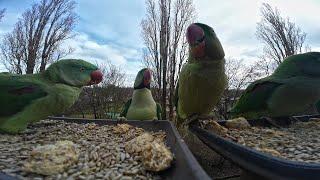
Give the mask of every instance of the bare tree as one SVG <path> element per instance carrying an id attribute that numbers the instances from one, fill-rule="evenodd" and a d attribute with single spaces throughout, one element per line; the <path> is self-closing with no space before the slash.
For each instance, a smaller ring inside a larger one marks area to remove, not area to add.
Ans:
<path id="1" fill-rule="evenodd" d="M 87 98 L 88 103 L 92 110 L 92 114 L 93 114 L 95 119 L 100 118 L 104 118 L 109 113 L 115 114 L 116 112 L 120 112 L 123 104 L 128 98 L 131 94 L 130 93 L 126 95 L 122 92 L 125 80 L 125 73 L 123 73 L 121 68 L 109 62 L 107 63 L 98 65 L 100 70 L 105 74 L 103 82 L 98 85 L 94 85 L 90 88 L 84 89 L 84 94 Z"/>
<path id="2" fill-rule="evenodd" d="M 305 39 L 307 34 L 301 30 L 297 25 L 288 18 L 281 17 L 279 10 L 276 8 L 273 9 L 269 4 L 263 3 L 261 10 L 262 19 L 257 25 L 256 31 L 256 35 L 259 40 L 264 43 L 264 53 L 261 59 L 264 60 L 271 60 L 270 62 L 274 64 L 272 66 L 268 62 L 264 68 L 275 68 L 281 63 L 283 59 L 289 56 L 306 51 L 310 49 L 308 46 L 304 46 Z"/>
<path id="3" fill-rule="evenodd" d="M 104 70 L 105 78 L 103 82 L 102 81 L 102 86 L 114 85 L 115 86 L 123 86 L 125 82 L 126 79 L 125 74 L 120 66 L 117 66 L 113 64 L 109 61 L 108 60 L 106 64 L 102 64 L 99 66 L 103 68 L 101 69 L 106 69 Z"/>
<path id="4" fill-rule="evenodd" d="M 173 113 L 173 103 L 174 89 L 177 83 L 177 78 L 183 64 L 187 58 L 187 47 L 184 36 L 187 26 L 193 22 L 195 18 L 195 10 L 192 0 L 160 0 L 156 1 L 152 0 L 146 0 L 146 7 L 147 11 L 145 19 L 143 19 L 141 23 L 143 40 L 147 50 L 144 54 L 143 62 L 147 66 L 153 69 L 156 88 L 161 96 L 161 104 L 164 111 L 162 117 L 166 118 L 167 103 L 169 106 L 169 118 L 172 119 Z"/>
<path id="5" fill-rule="evenodd" d="M 7 9 L 0 9 L 0 23 L 1 21 L 1 20 L 4 16 L 5 10 Z"/>
<path id="6" fill-rule="evenodd" d="M 68 115 L 69 116 L 73 116 L 78 117 L 87 118 L 87 115 L 90 114 L 89 111 L 91 107 L 90 106 L 89 98 L 87 94 L 88 93 L 87 88 L 84 88 L 80 94 L 78 99 L 64 114 Z"/>
<path id="7" fill-rule="evenodd" d="M 75 4 L 74 0 L 41 0 L 39 3 L 33 4 L 31 8 L 25 11 L 14 27 L 13 31 L 5 35 L 1 46 L 1 50 L 3 58 L 3 62 L 9 71 L 21 74 L 24 70 L 28 74 L 32 74 L 36 70 L 41 72 L 45 70 L 46 65 L 56 60 L 69 53 L 71 49 L 67 50 L 61 49 L 61 45 L 63 41 L 71 37 L 72 37 L 72 31 L 74 27 L 76 19 L 77 18 L 74 12 Z"/>
<path id="8" fill-rule="evenodd" d="M 9 33 L 5 35 L 1 45 L 0 46 L 2 54 L 2 62 L 3 64 L 9 72 L 13 73 L 22 74 L 24 69 L 25 69 L 26 64 L 24 63 L 25 57 L 26 51 L 25 53 L 26 48 L 25 43 L 23 40 L 22 28 L 21 23 L 17 23 L 13 31 L 17 33 Z"/>
<path id="9" fill-rule="evenodd" d="M 230 58 L 226 58 L 226 70 L 225 72 L 227 76 L 228 84 L 226 88 L 220 101 L 214 110 L 216 115 L 219 119 L 228 119 L 229 117 L 228 112 L 230 109 L 241 95 L 243 91 L 247 86 L 247 85 L 255 80 L 259 77 L 260 77 L 260 73 L 257 73 L 256 68 L 254 65 L 245 65 L 242 59 L 238 59 L 232 58 L 228 57 Z"/>

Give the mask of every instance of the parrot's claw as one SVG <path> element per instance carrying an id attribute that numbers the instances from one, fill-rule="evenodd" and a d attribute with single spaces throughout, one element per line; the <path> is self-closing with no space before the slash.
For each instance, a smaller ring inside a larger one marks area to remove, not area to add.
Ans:
<path id="1" fill-rule="evenodd" d="M 183 125 L 188 125 L 193 122 L 198 121 L 200 116 L 198 114 L 194 114 L 192 115 L 184 121 Z"/>
<path id="2" fill-rule="evenodd" d="M 268 117 L 264 117 L 260 118 L 266 120 L 269 124 L 277 128 L 281 128 L 282 127 L 278 125 L 272 118 Z"/>
<path id="3" fill-rule="evenodd" d="M 27 134 L 34 134 L 38 131 L 37 130 L 29 129 L 27 129 L 22 133 Z"/>
<path id="4" fill-rule="evenodd" d="M 185 120 L 184 125 L 188 125 L 193 122 L 201 120 L 206 120 L 215 119 L 215 117 L 210 115 L 204 115 L 194 114 L 192 115 L 188 118 Z"/>
<path id="5" fill-rule="evenodd" d="M 121 123 L 125 122 L 126 121 L 128 120 L 124 117 L 117 117 L 117 121 Z"/>
<path id="6" fill-rule="evenodd" d="M 153 122 L 157 121 L 158 119 L 157 118 L 153 118 L 152 121 Z"/>
<path id="7" fill-rule="evenodd" d="M 296 122 L 301 121 L 296 117 L 292 116 L 288 118 L 293 122 Z"/>

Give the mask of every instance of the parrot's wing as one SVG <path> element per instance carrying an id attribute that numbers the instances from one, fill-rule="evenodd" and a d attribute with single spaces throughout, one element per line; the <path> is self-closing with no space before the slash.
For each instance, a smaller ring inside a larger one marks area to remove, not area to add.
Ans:
<path id="1" fill-rule="evenodd" d="M 21 111 L 28 105 L 33 101 L 43 97 L 47 96 L 47 92 L 39 86 L 39 84 L 33 82 L 29 82 L 19 81 L 20 80 L 14 78 L 10 79 L 3 77 L 5 78 L 0 78 L 0 100 L 1 98 L 0 105 L 0 116 L 10 116 L 15 114 Z"/>
<path id="2" fill-rule="evenodd" d="M 256 112 L 267 108 L 267 102 L 269 98 L 270 98 L 277 87 L 281 85 L 281 83 L 272 81 L 268 81 L 262 80 L 264 81 L 257 81 L 250 85 L 245 91 L 240 98 L 236 104 L 230 111 L 231 115 L 235 115 L 244 113 L 249 112 Z"/>
<path id="3" fill-rule="evenodd" d="M 126 117 L 128 110 L 131 104 L 132 99 L 130 98 L 126 103 L 123 108 L 122 113 L 121 111 L 120 117 Z"/>
<path id="4" fill-rule="evenodd" d="M 157 105 L 157 116 L 158 120 L 162 120 L 162 109 L 160 104 L 159 103 L 155 104 Z"/>

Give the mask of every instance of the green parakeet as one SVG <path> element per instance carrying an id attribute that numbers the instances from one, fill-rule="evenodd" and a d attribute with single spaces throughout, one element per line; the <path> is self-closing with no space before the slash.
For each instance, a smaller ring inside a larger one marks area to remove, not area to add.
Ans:
<path id="1" fill-rule="evenodd" d="M 152 78 L 152 74 L 151 70 L 145 68 L 141 70 L 140 70 L 137 75 L 134 84 L 134 89 L 133 93 L 132 98 L 127 101 L 120 116 L 132 120 L 152 120 L 156 119 L 161 120 L 161 113 L 162 113 L 160 104 L 156 103 L 153 98 L 152 93 L 151 95 L 150 85 Z"/>
<path id="2" fill-rule="evenodd" d="M 187 29 L 186 36 L 189 46 L 189 55 L 188 62 L 183 67 L 179 75 L 179 79 L 176 91 L 176 107 L 178 116 L 176 124 L 179 132 L 190 149 L 204 167 L 208 166 L 208 162 L 217 162 L 219 156 L 199 140 L 194 134 L 189 131 L 188 126 L 189 123 L 195 120 L 202 119 L 206 119 L 215 106 L 219 101 L 227 84 L 227 78 L 225 72 L 225 66 L 224 51 L 217 36 L 212 28 L 204 24 L 198 23 L 193 23 Z"/>
<path id="3" fill-rule="evenodd" d="M 28 123 L 35 122 L 47 117 L 47 116 L 61 113 L 71 106 L 77 99 L 81 91 L 81 87 L 87 85 L 96 84 L 102 81 L 102 74 L 97 67 L 83 60 L 70 59 L 66 60 L 61 60 L 51 65 L 42 73 L 36 74 L 16 75 L 8 73 L 0 73 L 0 132 L 15 133 L 22 131 L 27 127 Z"/>
<path id="4" fill-rule="evenodd" d="M 287 116 L 320 113 L 320 52 L 310 52 L 302 54 L 293 55 L 285 59 L 278 67 L 272 75 L 254 82 L 247 87 L 243 94 L 235 105 L 230 111 L 232 116 L 242 116 L 249 119 L 253 119 L 261 117 L 272 117 Z"/>
<path id="5" fill-rule="evenodd" d="M 179 119 L 178 121 L 183 121 L 183 119 L 189 118 L 194 115 L 200 116 L 209 114 L 218 102 L 227 84 L 227 78 L 225 72 L 225 66 L 224 51 L 220 42 L 213 29 L 207 25 L 199 23 L 195 23 L 190 25 L 187 29 L 186 35 L 189 46 L 189 55 L 188 62 L 183 67 L 179 75 L 179 81 L 176 90 L 176 106 Z"/>

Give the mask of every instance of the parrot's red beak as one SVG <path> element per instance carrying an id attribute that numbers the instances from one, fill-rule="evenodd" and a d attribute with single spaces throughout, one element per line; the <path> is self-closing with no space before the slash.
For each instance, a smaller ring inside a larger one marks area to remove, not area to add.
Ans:
<path id="1" fill-rule="evenodd" d="M 92 72 L 90 76 L 91 76 L 91 81 L 89 83 L 90 85 L 95 84 L 99 84 L 103 79 L 103 75 L 101 71 L 100 70 L 96 70 Z"/>
<path id="2" fill-rule="evenodd" d="M 203 57 L 205 54 L 205 42 L 204 40 L 205 36 L 204 32 L 202 28 L 195 24 L 191 24 L 187 29 L 186 37 L 189 44 L 191 48 L 192 54 L 196 57 Z"/>
<path id="3" fill-rule="evenodd" d="M 152 71 L 148 69 L 146 71 L 145 69 L 144 76 L 144 86 L 148 86 L 151 82 L 152 76 Z"/>

